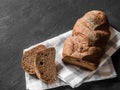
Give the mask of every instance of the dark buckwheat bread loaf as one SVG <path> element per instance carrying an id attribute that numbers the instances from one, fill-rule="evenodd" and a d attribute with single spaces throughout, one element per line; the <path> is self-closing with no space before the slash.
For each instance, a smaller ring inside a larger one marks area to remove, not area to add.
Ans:
<path id="1" fill-rule="evenodd" d="M 96 10 L 94 10 L 85 14 L 82 18 L 78 19 L 76 23 L 73 28 L 72 35 L 65 40 L 63 50 L 63 54 L 62 52 L 63 58 L 63 62 L 71 64 L 85 68 L 91 70 L 95 70 L 99 64 L 100 62 L 100 60 L 103 55 L 105 51 L 104 52 L 107 43 L 109 39 L 110 33 L 109 28 L 109 24 L 107 18 L 107 17 L 104 12 Z"/>
<path id="2" fill-rule="evenodd" d="M 56 72 L 55 57 L 55 48 L 48 48 L 44 50 L 39 52 L 37 55 L 35 62 L 34 61 L 35 70 L 37 77 L 47 83 L 51 83 L 55 81 L 56 79 Z"/>
<path id="3" fill-rule="evenodd" d="M 47 48 L 43 45 L 40 45 L 30 50 L 25 52 L 23 55 L 21 62 L 22 67 L 24 70 L 25 71 L 29 73 L 30 74 L 35 74 L 34 66 L 34 62 L 36 58 L 37 53 Z"/>

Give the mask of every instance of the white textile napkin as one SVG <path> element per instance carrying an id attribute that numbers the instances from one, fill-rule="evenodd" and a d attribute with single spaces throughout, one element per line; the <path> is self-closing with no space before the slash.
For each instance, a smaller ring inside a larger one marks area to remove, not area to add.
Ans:
<path id="1" fill-rule="evenodd" d="M 26 82 L 26 86 L 27 90 L 38 90 L 49 89 L 61 86 L 65 86 L 68 84 L 64 82 L 58 78 L 57 77 L 57 81 L 51 85 L 45 83 L 41 81 L 40 80 L 35 78 L 36 77 L 31 76 L 27 73 L 25 73 Z M 111 58 L 106 62 L 105 63 L 105 64 L 98 69 L 99 70 L 94 73 L 96 74 L 93 74 L 93 76 L 85 80 L 83 83 L 86 82 L 96 81 L 101 80 L 112 78 L 116 77 L 116 73 L 113 66 Z"/>
<path id="2" fill-rule="evenodd" d="M 56 82 L 52 84 L 47 84 L 36 78 L 32 76 L 31 76 L 27 73 L 25 73 L 26 81 L 26 88 L 29 90 L 36 90 L 47 89 L 56 87 L 65 85 L 69 85 L 74 88 L 80 86 L 83 82 L 90 81 L 102 80 L 103 79 L 115 77 L 116 75 L 114 68 L 112 64 L 110 56 L 112 56 L 120 47 L 120 33 L 111 27 L 110 28 L 111 34 L 110 39 L 107 45 L 105 54 L 103 56 L 101 60 L 101 62 L 99 66 L 95 71 L 91 72 L 75 66 L 67 64 L 66 65 L 61 61 L 62 57 L 62 50 L 63 44 L 65 39 L 71 35 L 72 31 L 69 31 L 65 33 L 48 40 L 45 41 L 32 46 L 24 50 L 24 52 L 31 49 L 32 48 L 36 47 L 38 45 L 43 44 L 48 47 L 55 47 L 56 51 L 56 62 L 58 74 L 58 78 Z"/>

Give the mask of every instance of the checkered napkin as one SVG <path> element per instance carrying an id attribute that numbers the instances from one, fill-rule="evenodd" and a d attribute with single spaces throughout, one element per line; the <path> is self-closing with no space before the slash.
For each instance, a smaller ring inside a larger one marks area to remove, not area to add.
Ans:
<path id="1" fill-rule="evenodd" d="M 110 78 L 112 78 L 116 77 L 116 73 L 113 66 L 111 58 L 109 58 L 105 64 L 100 67 L 92 76 L 86 79 L 83 83 L 88 82 L 102 80 Z M 43 82 L 38 79 L 34 78 L 36 77 L 31 76 L 27 73 L 25 73 L 26 81 L 26 86 L 27 90 L 37 90 L 48 89 L 57 87 L 62 86 L 64 86 L 68 85 L 68 84 L 64 82 L 58 78 L 57 77 L 57 81 L 54 83 L 50 85 Z"/>
<path id="2" fill-rule="evenodd" d="M 47 46 L 48 47 L 53 47 L 53 45 L 56 49 L 56 62 L 58 74 L 58 78 L 56 82 L 52 84 L 47 84 L 26 73 L 25 72 L 26 82 L 26 88 L 30 90 L 37 90 L 53 88 L 58 86 L 69 85 L 74 88 L 80 86 L 83 82 L 92 81 L 100 80 L 108 78 L 115 77 L 116 75 L 114 68 L 113 68 L 110 56 L 118 50 L 120 46 L 120 33 L 114 29 L 115 28 L 110 27 L 111 34 L 110 39 L 107 45 L 105 54 L 103 56 L 101 60 L 101 62 L 99 66 L 95 71 L 91 72 L 75 66 L 67 64 L 66 65 L 61 61 L 62 57 L 62 50 L 63 44 L 65 39 L 71 35 L 72 31 L 69 31 L 65 33 L 53 38 L 48 40 L 41 43 L 39 43 L 28 48 L 24 50 L 24 52 L 31 49 L 32 48 L 36 47 L 38 45 L 43 44 Z"/>

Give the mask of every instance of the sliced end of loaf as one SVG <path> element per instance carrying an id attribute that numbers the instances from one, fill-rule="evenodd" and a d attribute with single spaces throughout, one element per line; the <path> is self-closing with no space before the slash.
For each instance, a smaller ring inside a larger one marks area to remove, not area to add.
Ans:
<path id="1" fill-rule="evenodd" d="M 37 55 L 36 59 L 34 63 L 35 69 L 36 74 L 38 78 L 47 83 L 51 83 L 55 81 L 56 79 L 56 72 L 55 57 L 55 48 L 49 48 L 47 49 L 46 49 L 42 51 L 40 51 Z"/>

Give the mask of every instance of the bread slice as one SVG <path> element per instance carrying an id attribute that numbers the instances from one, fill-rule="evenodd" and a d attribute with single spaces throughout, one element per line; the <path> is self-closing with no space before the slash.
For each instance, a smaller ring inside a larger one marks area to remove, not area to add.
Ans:
<path id="1" fill-rule="evenodd" d="M 22 58 L 21 63 L 23 70 L 30 74 L 35 74 L 34 65 L 34 61 L 36 58 L 37 52 L 39 52 L 47 48 L 43 45 L 40 45 L 30 50 L 25 52 Z"/>
<path id="2" fill-rule="evenodd" d="M 37 55 L 36 59 L 34 63 L 35 71 L 38 78 L 47 83 L 51 83 L 55 81 L 56 79 L 56 72 L 55 57 L 55 48 L 48 48 L 44 50 L 39 52 Z"/>

